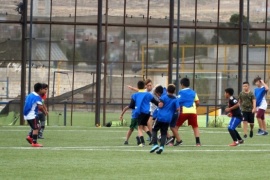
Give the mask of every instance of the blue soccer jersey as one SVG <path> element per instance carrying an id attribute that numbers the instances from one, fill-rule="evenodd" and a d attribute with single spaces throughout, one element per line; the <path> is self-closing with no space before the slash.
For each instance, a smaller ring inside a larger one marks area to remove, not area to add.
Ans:
<path id="1" fill-rule="evenodd" d="M 157 121 L 163 122 L 170 123 L 172 119 L 174 114 L 177 110 L 180 107 L 178 102 L 175 96 L 169 95 L 164 95 L 162 96 L 161 96 L 160 100 L 163 104 L 163 106 L 162 108 L 158 108 L 156 116 L 157 116 Z"/>
<path id="2" fill-rule="evenodd" d="M 129 108 L 134 109 L 134 113 L 133 116 L 134 118 L 138 118 L 139 115 L 143 113 L 145 114 L 149 114 L 150 112 L 150 102 L 157 104 L 156 100 L 155 100 L 153 95 L 151 93 L 142 91 L 140 91 L 132 95 L 131 100 L 131 104 L 130 102 Z"/>
<path id="3" fill-rule="evenodd" d="M 254 93 L 254 94 L 256 98 L 256 107 L 260 107 L 264 102 L 266 104 L 265 96 L 267 92 L 265 88 L 266 87 L 262 87 L 260 88 L 255 88 Z"/>
<path id="4" fill-rule="evenodd" d="M 178 94 L 178 101 L 181 107 L 182 106 L 189 108 L 193 106 L 196 95 L 196 92 L 193 90 L 189 88 L 185 88 L 185 89 L 180 90 Z"/>
<path id="5" fill-rule="evenodd" d="M 33 92 L 31 93 L 26 97 L 26 101 L 25 102 L 23 114 L 24 114 L 24 119 L 26 120 L 30 120 L 35 119 L 38 113 L 38 105 L 42 105 L 42 99 L 37 93 Z"/>

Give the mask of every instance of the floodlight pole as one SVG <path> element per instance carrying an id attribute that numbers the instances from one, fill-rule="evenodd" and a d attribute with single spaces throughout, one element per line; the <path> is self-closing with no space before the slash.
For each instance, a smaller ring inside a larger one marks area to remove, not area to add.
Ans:
<path id="1" fill-rule="evenodd" d="M 101 94 L 101 65 L 102 57 L 101 59 L 102 54 L 101 50 L 102 46 L 102 0 L 99 0 L 98 3 L 98 18 L 97 35 L 97 56 L 96 73 L 96 94 L 95 111 L 95 126 L 96 124 L 100 125 L 100 114 Z"/>
<path id="2" fill-rule="evenodd" d="M 180 51 L 179 53 L 180 49 L 180 0 L 178 0 L 177 13 L 177 49 L 176 54 L 177 52 L 176 57 L 177 55 L 176 64 L 176 95 L 178 95 L 179 87 L 179 63 Z"/>
<path id="3" fill-rule="evenodd" d="M 247 44 L 246 49 L 246 80 L 248 83 L 249 79 L 249 43 L 250 45 L 249 39 L 250 25 L 250 21 L 249 23 L 250 19 L 249 17 L 250 15 L 250 0 L 247 0 L 247 30 L 246 37 L 247 35 L 246 39 L 247 43 L 246 41 Z"/>
<path id="4" fill-rule="evenodd" d="M 243 77 L 242 79 L 243 71 L 242 73 L 243 69 L 243 21 L 244 5 L 244 0 L 240 0 L 239 9 L 239 49 L 238 66 L 238 95 L 241 92 L 242 88 L 242 81 Z"/>
<path id="5" fill-rule="evenodd" d="M 169 84 L 172 83 L 172 75 L 173 67 L 172 69 L 173 65 L 173 40 L 174 24 L 174 0 L 170 0 L 170 18 L 169 23 L 170 27 L 169 34 L 169 52 L 168 73 L 168 82 Z"/>
<path id="6" fill-rule="evenodd" d="M 22 28 L 22 43 L 21 60 L 21 90 L 20 107 L 20 125 L 24 125 L 24 116 L 23 114 L 26 90 L 26 58 L 27 60 L 26 53 L 27 48 L 26 44 L 27 26 L 27 0 L 23 0 L 23 5 L 21 22 Z"/>
<path id="7" fill-rule="evenodd" d="M 33 32 L 33 0 L 31 0 L 30 9 L 30 29 L 29 44 L 29 60 L 28 64 L 29 68 L 28 75 L 28 94 L 32 93 L 31 92 L 31 76 L 32 60 L 32 44 L 33 34 L 32 36 Z"/>

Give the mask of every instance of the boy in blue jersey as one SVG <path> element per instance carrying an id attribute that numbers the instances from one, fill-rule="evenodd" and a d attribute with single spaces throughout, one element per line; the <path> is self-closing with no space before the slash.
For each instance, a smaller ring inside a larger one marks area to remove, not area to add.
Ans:
<path id="1" fill-rule="evenodd" d="M 142 147 L 146 144 L 145 143 L 143 135 L 143 130 L 146 125 L 147 127 L 148 120 L 150 116 L 150 102 L 151 102 L 157 105 L 158 103 L 159 102 L 155 100 L 154 96 L 150 93 L 145 91 L 144 89 L 145 85 L 144 81 L 139 81 L 137 84 L 137 86 L 139 90 L 138 92 L 133 94 L 131 98 L 131 101 L 129 107 L 132 109 L 134 109 L 134 117 L 136 117 L 138 121 L 138 134 L 141 144 L 138 146 Z"/>
<path id="2" fill-rule="evenodd" d="M 31 147 L 42 147 L 42 145 L 37 143 L 38 133 L 39 130 L 37 117 L 38 113 L 38 110 L 40 110 L 46 114 L 47 116 L 47 112 L 46 112 L 43 107 L 41 95 L 44 94 L 44 90 L 41 83 L 36 83 L 34 86 L 34 92 L 30 93 L 26 98 L 23 114 L 24 115 L 24 119 L 26 120 L 33 131 L 33 133 L 27 136 L 26 140 L 33 146 Z"/>
<path id="3" fill-rule="evenodd" d="M 200 140 L 200 136 L 197 118 L 197 108 L 199 105 L 199 99 L 196 92 L 193 90 L 189 88 L 190 84 L 190 80 L 187 78 L 182 78 L 180 82 L 181 88 L 183 88 L 179 91 L 178 96 L 178 101 L 180 106 L 180 114 L 176 123 L 176 128 L 178 133 L 179 128 L 182 126 L 185 121 L 188 121 L 188 125 L 192 126 L 193 131 L 195 136 L 196 146 L 201 146 Z M 177 140 L 174 146 L 177 146 L 182 145 L 183 141 L 179 138 L 181 137 L 179 136 L 175 138 L 177 139 Z"/>
<path id="4" fill-rule="evenodd" d="M 267 108 L 267 104 L 265 96 L 267 93 L 269 89 L 269 88 L 260 77 L 256 77 L 253 82 L 257 87 L 256 89 L 255 87 L 254 93 L 256 100 L 256 104 L 257 112 L 256 116 L 259 126 L 258 135 L 268 135 L 268 133 L 266 130 L 266 129 L 265 112 Z"/>
<path id="5" fill-rule="evenodd" d="M 234 92 L 235 91 L 231 88 L 227 88 L 226 90 L 225 88 L 225 93 L 224 95 L 227 100 L 229 100 L 228 105 L 228 106 L 225 110 L 225 112 L 227 112 L 229 117 L 231 117 L 230 124 L 229 122 L 228 130 L 233 140 L 233 143 L 228 145 L 231 146 L 238 146 L 239 144 L 243 144 L 244 142 L 236 129 L 237 127 L 241 122 L 243 118 L 242 113 L 239 106 L 240 106 L 237 99 L 233 96 Z"/>
<path id="6" fill-rule="evenodd" d="M 129 144 L 128 141 L 130 137 L 134 130 L 135 129 L 139 128 L 138 127 L 138 122 L 136 116 L 135 118 L 134 110 L 132 110 L 131 121 L 130 128 L 127 133 L 126 135 L 126 139 L 124 143 L 124 145 L 128 145 Z M 129 105 L 128 107 L 127 105 L 123 110 L 120 116 L 120 120 L 123 121 L 123 116 L 128 109 L 130 109 Z M 137 138 L 137 145 L 141 144 L 140 143 L 140 141 L 137 136 L 136 140 Z"/>
<path id="7" fill-rule="evenodd" d="M 156 120 L 153 127 L 152 134 L 152 136 L 153 146 L 149 153 L 152 153 L 156 151 L 157 154 L 161 154 L 164 150 L 164 146 L 166 141 L 168 128 L 175 112 L 176 112 L 179 107 L 179 105 L 175 96 L 174 95 L 175 89 L 175 85 L 171 84 L 167 86 L 167 95 L 164 95 L 160 97 L 160 103 L 158 104 L 158 108 L 156 112 Z M 161 130 L 161 139 L 160 146 L 158 145 L 157 140 L 157 131 Z"/>

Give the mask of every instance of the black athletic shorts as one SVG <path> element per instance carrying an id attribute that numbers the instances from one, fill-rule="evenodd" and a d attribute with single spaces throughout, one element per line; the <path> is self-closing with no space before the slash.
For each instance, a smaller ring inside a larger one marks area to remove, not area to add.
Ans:
<path id="1" fill-rule="evenodd" d="M 165 122 L 161 122 L 157 120 L 156 120 L 153 126 L 153 129 L 152 130 L 157 132 L 158 131 L 160 130 L 161 135 L 167 135 L 168 128 L 170 124 Z"/>
<path id="2" fill-rule="evenodd" d="M 28 123 L 32 130 L 38 130 L 39 128 L 39 124 L 37 119 L 33 119 L 31 120 L 27 120 Z"/>
<path id="3" fill-rule="evenodd" d="M 141 126 L 147 126 L 147 123 L 150 116 L 150 112 L 149 114 L 141 113 L 138 118 L 138 125 Z"/>
<path id="4" fill-rule="evenodd" d="M 37 116 L 38 120 L 41 121 L 46 121 L 45 114 L 41 112 L 39 112 Z"/>
<path id="5" fill-rule="evenodd" d="M 249 123 L 254 123 L 254 120 L 255 114 L 251 112 L 242 112 L 243 116 L 243 121 L 247 121 Z"/>

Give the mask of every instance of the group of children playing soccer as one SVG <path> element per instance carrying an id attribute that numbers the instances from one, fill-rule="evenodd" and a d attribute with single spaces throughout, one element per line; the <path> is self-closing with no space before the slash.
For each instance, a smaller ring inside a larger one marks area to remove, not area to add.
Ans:
<path id="1" fill-rule="evenodd" d="M 128 86 L 131 90 L 137 91 L 131 97 L 130 103 L 123 111 L 120 116 L 120 120 L 123 120 L 123 116 L 128 109 L 132 110 L 131 124 L 126 136 L 125 145 L 127 145 L 130 137 L 134 129 L 138 129 L 137 144 L 141 147 L 145 146 L 143 131 L 145 131 L 149 137 L 149 145 L 153 145 L 149 153 L 155 152 L 160 155 L 164 150 L 165 145 L 180 146 L 183 142 L 178 131 L 185 121 L 188 121 L 188 125 L 192 126 L 195 138 L 196 146 L 201 146 L 196 110 L 199 105 L 199 99 L 195 91 L 189 88 L 190 82 L 188 78 L 184 78 L 180 80 L 181 89 L 175 97 L 176 86 L 170 83 L 166 89 L 159 84 L 153 89 L 151 80 L 139 81 L 136 88 Z M 228 101 L 228 107 L 224 110 L 231 119 L 228 128 L 229 133 L 233 139 L 233 143 L 229 146 L 237 146 L 245 142 L 236 129 L 243 120 L 243 124 L 244 138 L 247 138 L 248 130 L 248 122 L 250 126 L 249 138 L 253 137 L 254 122 L 255 112 L 259 127 L 257 135 L 268 135 L 265 118 L 265 112 L 267 108 L 266 95 L 269 88 L 260 77 L 256 77 L 253 82 L 256 87 L 254 93 L 250 90 L 249 82 L 243 82 L 243 89 L 237 100 L 234 96 L 234 90 L 230 88 L 225 89 L 225 97 Z M 34 91 L 27 96 L 24 107 L 24 118 L 28 123 L 31 129 L 26 139 L 33 147 L 43 147 L 37 141 L 38 138 L 42 139 L 45 126 L 45 121 L 48 111 L 45 105 L 46 94 L 48 89 L 48 84 L 36 83 L 34 86 Z M 168 131 L 169 126 L 172 132 L 172 137 Z M 160 130 L 161 137 L 159 139 L 157 133 Z M 160 145 L 158 145 L 158 139 L 160 140 Z"/>
<path id="2" fill-rule="evenodd" d="M 120 120 L 122 120 L 124 114 L 128 109 L 132 109 L 132 113 L 131 124 L 129 131 L 127 133 L 126 140 L 124 144 L 128 144 L 128 141 L 132 132 L 138 127 L 137 144 L 141 147 L 145 146 L 145 143 L 142 131 L 148 126 L 147 130 L 151 129 L 153 131 L 147 133 L 151 137 L 150 142 L 153 146 L 150 152 L 152 153 L 156 151 L 157 154 L 161 154 L 164 150 L 164 145 L 172 145 L 177 146 L 182 144 L 183 142 L 179 135 L 178 131 L 185 121 L 188 120 L 188 124 L 192 126 L 194 133 L 196 142 L 196 146 L 201 146 L 199 135 L 199 131 L 198 126 L 196 109 L 199 104 L 199 99 L 195 91 L 189 88 L 190 82 L 188 78 L 183 78 L 180 83 L 182 88 L 183 89 L 179 91 L 178 96 L 175 96 L 175 92 L 176 88 L 175 85 L 171 84 L 166 88 L 158 85 L 153 89 L 147 89 L 147 87 L 152 86 L 152 82 L 149 80 L 143 81 L 139 81 L 136 88 L 129 86 L 128 87 L 137 92 L 132 95 L 130 105 L 124 108 L 124 109 L 120 116 Z M 161 135 L 160 142 L 160 147 L 158 144 L 158 139 L 157 132 L 160 131 Z M 169 126 L 171 130 L 173 135 L 171 137 L 168 131 Z"/>
<path id="3" fill-rule="evenodd" d="M 145 143 L 143 135 L 143 130 L 148 134 L 151 140 L 149 145 L 153 145 L 149 153 L 157 152 L 155 153 L 160 154 L 164 151 L 164 145 L 172 145 L 177 146 L 182 144 L 183 142 L 179 135 L 178 131 L 185 121 L 188 120 L 188 125 L 192 126 L 196 142 L 196 146 L 201 146 L 197 117 L 197 113 L 196 109 L 199 105 L 199 99 L 195 91 L 189 88 L 190 82 L 188 78 L 184 78 L 180 80 L 181 89 L 178 93 L 178 96 L 175 96 L 175 85 L 169 84 L 167 88 L 157 85 L 153 90 L 151 80 L 139 81 L 136 88 L 128 85 L 129 89 L 136 91 L 132 96 L 129 106 L 125 107 L 120 116 L 120 120 L 122 120 L 124 114 L 128 109 L 132 109 L 132 115 L 130 128 L 127 133 L 126 139 L 124 144 L 128 145 L 128 141 L 133 131 L 138 128 L 137 144 L 141 147 L 145 146 Z M 264 115 L 267 108 L 267 103 L 265 97 L 268 90 L 268 87 L 260 77 L 256 77 L 253 82 L 256 86 L 254 93 L 250 90 L 249 82 L 243 82 L 243 89 L 237 100 L 234 96 L 234 92 L 233 88 L 229 88 L 225 89 L 225 97 L 228 101 L 228 107 L 224 110 L 231 119 L 228 128 L 229 133 L 233 139 L 233 143 L 228 146 L 237 146 L 241 144 L 245 142 L 241 137 L 236 129 L 243 120 L 243 124 L 244 138 L 247 138 L 248 122 L 250 126 L 249 138 L 253 138 L 254 120 L 255 112 L 259 126 L 258 135 L 267 135 L 265 117 Z M 158 139 L 157 132 L 160 131 L 161 136 L 160 141 L 160 145 L 158 145 Z M 173 134 L 171 137 L 168 131 L 169 126 Z"/>

